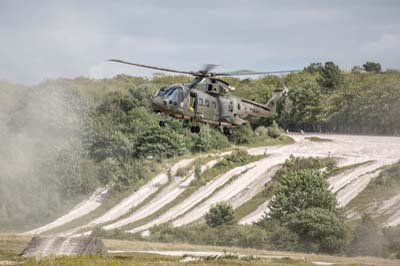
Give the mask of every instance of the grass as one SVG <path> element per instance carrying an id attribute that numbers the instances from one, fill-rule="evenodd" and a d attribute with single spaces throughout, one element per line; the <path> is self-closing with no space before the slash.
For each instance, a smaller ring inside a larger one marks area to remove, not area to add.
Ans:
<path id="1" fill-rule="evenodd" d="M 182 217 L 193 210 L 206 201 L 212 197 L 226 186 L 230 184 L 234 181 L 240 176 L 246 173 L 249 170 L 243 170 L 241 173 L 233 176 L 226 182 L 215 189 L 211 194 L 204 198 L 200 200 L 200 201 L 185 212 L 175 218 L 176 219 L 178 219 Z M 188 226 L 204 222 L 204 218 L 202 215 L 202 217 L 186 225 Z"/>
<path id="2" fill-rule="evenodd" d="M 125 197 L 126 197 L 141 186 L 145 184 L 153 175 L 152 175 L 130 187 L 128 190 L 114 194 L 105 199 L 101 206 L 87 214 L 65 224 L 50 230 L 46 233 L 52 234 L 66 231 L 87 223 L 100 216 L 110 209 Z M 59 209 L 59 211 L 50 217 L 45 217 L 40 224 L 28 224 L 23 228 L 20 226 L 11 226 L 6 228 L 2 225 L 1 232 L 19 232 L 29 230 L 51 222 L 65 214 L 73 208 L 77 204 L 89 196 L 81 196 L 83 197 L 76 198 L 66 203 L 64 207 Z M 259 138 L 250 144 L 248 145 L 243 145 L 243 147 L 250 147 L 264 145 L 269 145 L 290 144 L 295 141 L 291 138 L 284 135 L 276 139 L 270 138 Z M 164 163 L 172 163 L 184 158 L 190 158 L 194 156 L 191 154 L 186 154 L 186 155 L 166 160 Z M 192 166 L 178 169 L 178 175 L 186 175 Z M 157 168 L 151 173 L 155 175 L 161 171 L 160 167 L 156 167 Z M 144 201 L 148 202 L 157 194 L 154 194 Z M 131 213 L 138 208 L 133 208 L 127 215 Z M 232 146 L 225 150 L 232 150 Z"/>
<path id="3" fill-rule="evenodd" d="M 273 194 L 273 189 L 275 181 L 273 178 L 270 182 L 266 183 L 264 189 L 258 193 L 252 198 L 237 208 L 235 210 L 235 220 L 238 221 L 258 208 L 258 207 L 269 199 L 271 199 Z"/>
<path id="4" fill-rule="evenodd" d="M 109 250 L 121 250 L 125 252 L 115 255 L 111 254 L 107 257 L 94 256 L 56 257 L 40 258 L 42 259 L 20 257 L 19 255 L 26 246 L 30 240 L 30 237 L 18 235 L 8 235 L 0 235 L 0 264 L 5 261 L 22 265 L 55 266 L 60 265 L 67 266 L 94 265 L 121 266 L 130 265 L 134 266 L 139 265 L 163 265 L 167 266 L 178 265 L 208 265 L 266 265 L 277 266 L 290 265 L 303 266 L 314 265 L 313 262 L 318 261 L 334 263 L 336 265 L 369 265 L 392 266 L 399 265 L 399 260 L 370 257 L 355 257 L 351 258 L 342 256 L 331 256 L 325 255 L 263 250 L 246 248 L 227 247 L 223 247 L 199 245 L 192 245 L 180 243 L 160 243 L 140 241 L 131 241 L 104 239 L 103 241 Z M 138 252 L 141 251 L 170 251 L 173 250 L 188 252 L 193 251 L 215 251 L 229 253 L 237 253 L 245 256 L 242 259 L 234 255 L 227 255 L 217 258 L 211 256 L 198 261 L 181 261 L 187 256 L 169 256 Z M 253 256 L 271 256 L 266 258 L 257 258 Z M 273 258 L 279 256 L 283 258 Z"/>
<path id="5" fill-rule="evenodd" d="M 363 165 L 371 164 L 373 161 L 369 160 L 371 161 L 367 161 L 359 163 L 348 165 L 347 165 L 343 167 L 335 167 L 327 173 L 327 178 L 337 175 L 338 175 L 347 171 L 355 169 Z"/>
<path id="6" fill-rule="evenodd" d="M 70 266 L 90 265 L 103 266 L 114 266 L 158 265 L 163 266 L 182 265 L 196 265 L 200 266 L 205 265 L 233 265 L 231 266 L 240 265 L 256 265 L 254 266 L 263 265 L 280 266 L 293 265 L 304 266 L 313 265 L 312 263 L 305 260 L 296 260 L 288 258 L 278 259 L 265 259 L 250 257 L 239 258 L 234 256 L 225 256 L 220 258 L 214 257 L 208 257 L 201 260 L 185 261 L 180 257 L 163 256 L 161 255 L 135 253 L 137 254 L 122 255 L 105 257 L 95 256 L 62 257 L 55 257 L 43 258 L 39 260 L 33 258 L 24 260 L 21 265 L 53 266 L 57 265 Z"/>
<path id="7" fill-rule="evenodd" d="M 369 213 L 373 216 L 375 216 L 378 222 L 385 222 L 389 214 L 384 215 L 377 212 L 376 206 L 380 206 L 379 202 L 380 203 L 393 197 L 398 195 L 400 188 L 400 162 L 385 167 L 379 175 L 369 183 L 367 187 L 360 193 L 346 206 L 346 210 L 356 212 L 361 215 L 364 213 Z"/>
<path id="8" fill-rule="evenodd" d="M 129 224 L 122 227 L 121 230 L 126 230 L 134 228 L 145 224 L 153 220 L 169 209 L 183 201 L 187 198 L 202 186 L 217 176 L 222 174 L 235 167 L 247 164 L 260 159 L 265 156 L 255 156 L 249 155 L 248 160 L 243 161 L 235 163 L 228 165 L 226 165 L 221 161 L 211 168 L 202 173 L 200 178 L 196 179 L 191 183 L 189 187 L 184 190 L 179 196 L 169 203 L 167 204 L 156 212 L 142 219 Z"/>
<path id="9" fill-rule="evenodd" d="M 96 218 L 101 216 L 113 207 L 119 202 L 128 196 L 133 192 L 137 190 L 146 183 L 152 178 L 160 172 L 163 166 L 159 166 L 157 167 L 155 163 L 151 173 L 143 179 L 131 186 L 128 190 L 121 192 L 116 193 L 112 193 L 108 198 L 106 198 L 100 206 L 94 210 L 83 216 L 71 221 L 70 222 L 50 230 L 45 233 L 47 234 L 54 234 L 67 231 L 90 222 Z"/>
<path id="10" fill-rule="evenodd" d="M 312 137 L 305 137 L 305 139 L 306 139 L 313 142 L 332 142 L 332 140 L 327 138 L 322 138 L 314 136 L 310 136 Z"/>
<path id="11" fill-rule="evenodd" d="M 63 206 L 55 211 L 49 215 L 41 217 L 40 222 L 35 222 L 33 223 L 30 221 L 21 222 L 17 224 L 2 224 L 0 220 L 0 233 L 18 233 L 28 231 L 34 228 L 36 228 L 48 223 L 52 222 L 59 217 L 63 216 L 79 203 L 84 200 L 90 197 L 90 195 L 85 196 L 81 195 L 71 199 L 64 201 Z"/>
<path id="12" fill-rule="evenodd" d="M 90 227 L 84 229 L 86 230 L 84 231 L 89 230 L 110 224 L 111 224 L 117 221 L 128 217 L 133 213 L 141 208 L 146 205 L 155 198 L 156 198 L 159 193 L 166 187 L 171 183 L 172 179 L 166 183 L 161 186 L 157 191 L 149 196 L 142 202 L 136 206 L 132 208 L 129 212 L 121 216 L 116 219 L 109 221 L 109 222 L 97 225 L 94 227 Z M 215 158 L 212 156 L 203 156 L 198 158 L 187 166 L 188 167 L 184 167 L 185 171 L 185 177 L 190 174 L 190 170 L 195 166 L 193 165 L 197 162 L 201 162 L 199 163 L 203 164 Z M 181 168 L 177 170 L 176 176 L 180 176 L 178 172 L 179 170 L 184 168 Z"/>
<path id="13" fill-rule="evenodd" d="M 243 144 L 239 146 L 243 147 L 252 147 L 267 146 L 282 145 L 286 145 L 295 143 L 294 139 L 287 135 L 281 135 L 280 137 L 276 138 L 267 137 L 263 136 L 264 137 L 258 136 L 254 137 L 251 143 L 247 144 Z"/>

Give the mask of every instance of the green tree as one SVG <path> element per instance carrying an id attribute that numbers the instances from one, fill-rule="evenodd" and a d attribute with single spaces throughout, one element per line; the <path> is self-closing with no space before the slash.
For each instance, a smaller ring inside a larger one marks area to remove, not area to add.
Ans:
<path id="1" fill-rule="evenodd" d="M 217 227 L 223 225 L 229 224 L 233 224 L 234 222 L 234 211 L 231 205 L 228 204 L 223 202 L 219 202 L 221 203 L 218 203 L 214 206 L 210 208 L 210 210 L 206 213 L 204 217 L 207 225 L 211 227 Z"/>
<path id="2" fill-rule="evenodd" d="M 323 100 L 323 93 L 318 82 L 319 75 L 307 73 L 303 73 L 289 76 L 285 82 L 290 89 L 289 96 L 285 103 L 285 107 L 278 119 L 279 124 L 285 128 L 293 130 L 317 131 L 318 116 L 321 111 L 321 103 Z"/>
<path id="3" fill-rule="evenodd" d="M 294 213 L 300 212 L 308 208 L 319 208 L 326 209 L 330 211 L 336 211 L 336 204 L 337 206 L 335 195 L 329 191 L 329 186 L 323 174 L 319 170 L 313 169 L 304 169 L 293 172 L 289 172 L 283 175 L 279 178 L 277 187 L 274 193 L 274 196 L 270 202 L 269 206 L 271 210 L 269 214 L 272 218 L 276 219 L 282 223 L 286 222 L 288 216 Z"/>
<path id="4" fill-rule="evenodd" d="M 322 63 L 318 63 L 320 62 L 316 63 L 312 63 L 308 66 L 304 68 L 304 71 L 307 72 L 314 74 L 315 73 L 320 73 L 320 72 L 323 68 L 323 67 Z"/>
<path id="5" fill-rule="evenodd" d="M 163 128 L 156 125 L 147 129 L 137 138 L 137 142 L 135 148 L 134 156 L 137 158 L 146 158 L 150 156 L 157 158 L 168 158 L 181 155 L 186 152 L 186 147 L 185 143 L 184 136 L 179 134 L 168 128 Z"/>
<path id="6" fill-rule="evenodd" d="M 285 225 L 291 231 L 297 234 L 299 238 L 298 243 L 298 249 L 309 252 L 338 253 L 343 253 L 347 243 L 347 229 L 344 221 L 344 217 L 335 212 L 328 209 L 320 208 L 309 208 L 288 215 Z"/>
<path id="7" fill-rule="evenodd" d="M 318 81 L 321 87 L 328 91 L 330 90 L 334 90 L 339 88 L 342 87 L 344 79 L 342 74 L 341 71 L 337 65 L 332 62 L 326 62 L 322 68 L 320 70 L 320 77 Z"/>
<path id="8" fill-rule="evenodd" d="M 363 65 L 363 69 L 367 72 L 373 72 L 378 73 L 382 71 L 382 68 L 380 63 L 368 61 L 364 64 Z"/>
<path id="9" fill-rule="evenodd" d="M 289 249 L 296 242 L 298 242 L 297 249 L 304 251 L 332 253 L 338 253 L 343 251 L 347 240 L 347 230 L 341 210 L 337 209 L 337 205 L 335 195 L 331 193 L 324 175 L 317 169 L 303 169 L 292 172 L 285 173 L 278 178 L 278 183 L 269 205 L 270 213 L 265 215 L 260 224 L 268 228 L 268 224 L 277 224 L 282 227 L 286 228 L 299 237 L 297 238 L 289 237 L 291 238 L 277 241 L 277 244 L 281 242 L 286 243 Z"/>

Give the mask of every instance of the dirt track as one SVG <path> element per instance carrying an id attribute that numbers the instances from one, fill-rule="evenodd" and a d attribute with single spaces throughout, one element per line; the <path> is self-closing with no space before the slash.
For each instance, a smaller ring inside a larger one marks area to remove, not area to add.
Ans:
<path id="1" fill-rule="evenodd" d="M 130 232 L 137 232 L 146 230 L 155 225 L 169 221 L 173 221 L 176 226 L 186 224 L 201 217 L 211 204 L 221 201 L 229 201 L 237 207 L 249 198 L 253 192 L 258 191 L 256 180 L 262 180 L 264 174 L 277 164 L 283 162 L 289 155 L 308 157 L 324 157 L 331 156 L 337 158 L 341 166 L 362 163 L 366 163 L 329 179 L 333 191 L 337 192 L 338 201 L 341 206 L 345 206 L 359 193 L 367 186 L 368 182 L 378 174 L 380 167 L 394 163 L 400 159 L 400 137 L 394 137 L 354 136 L 350 135 L 316 134 L 308 135 L 292 134 L 296 142 L 290 145 L 252 148 L 248 149 L 249 153 L 258 155 L 266 153 L 271 156 L 264 161 L 253 163 L 246 166 L 235 168 L 209 182 L 191 195 L 184 201 L 174 206 L 147 224 L 140 227 L 131 229 Z M 154 212 L 152 207 L 157 206 L 157 202 L 170 201 L 181 192 L 179 182 L 167 186 L 165 192 L 159 191 L 160 185 L 168 183 L 167 173 L 163 172 L 154 178 L 148 183 L 115 206 L 103 215 L 97 218 L 88 224 L 72 230 L 69 234 L 74 233 L 86 227 L 114 221 L 107 229 L 117 228 L 128 223 L 145 217 Z M 47 225 L 29 232 L 30 233 L 41 233 L 86 214 L 98 206 L 102 202 L 91 199 L 88 203 L 83 202 L 66 215 Z M 154 193 L 160 193 L 155 198 L 132 215 L 130 220 L 116 220 Z M 260 207 L 239 222 L 246 223 L 259 217 L 263 207 Z M 172 172 L 191 163 L 192 159 L 183 159 L 173 166 Z M 390 217 L 390 225 L 400 224 L 400 211 L 399 210 Z M 324 142 L 314 142 L 304 138 L 314 136 L 332 140 Z M 217 188 L 221 187 L 235 175 L 240 175 L 237 179 L 214 194 L 213 193 Z M 254 191 L 246 194 L 246 190 Z M 204 201 L 209 195 L 213 196 Z M 242 172 L 247 170 L 247 174 Z"/>
<path id="2" fill-rule="evenodd" d="M 94 192 L 92 196 L 88 199 L 83 201 L 74 207 L 73 209 L 63 216 L 50 223 L 46 225 L 30 231 L 25 234 L 40 234 L 43 232 L 45 232 L 57 227 L 65 224 L 69 222 L 85 215 L 99 207 L 104 199 L 108 193 L 109 188 L 100 188 Z"/>
<path id="3" fill-rule="evenodd" d="M 269 169 L 278 164 L 282 163 L 289 157 L 285 155 L 272 155 L 264 159 L 258 161 L 252 164 L 252 168 L 240 175 L 231 183 L 225 186 L 209 198 L 181 217 L 173 221 L 173 226 L 181 226 L 192 222 L 202 217 L 209 209 L 212 205 L 222 201 L 226 201 L 232 203 L 233 207 L 236 208 L 243 204 L 245 201 L 250 199 L 252 197 L 240 197 L 233 200 L 234 197 L 241 194 L 245 196 L 249 194 L 243 193 L 246 188 L 257 193 L 257 189 L 252 189 L 261 187 L 272 178 L 272 175 L 268 175 L 263 181 L 259 180 L 267 175 Z M 256 180 L 260 181 L 259 183 L 255 183 Z"/>
<path id="4" fill-rule="evenodd" d="M 91 222 L 64 233 L 66 236 L 72 235 L 82 229 L 115 220 L 116 219 L 129 212 L 130 209 L 138 205 L 142 202 L 148 197 L 159 190 L 160 186 L 168 182 L 168 175 L 167 171 L 159 174 L 146 184 L 126 198 L 104 214 Z M 178 169 L 189 165 L 194 159 L 183 159 L 171 167 L 171 174 L 175 175 Z"/>
<path id="5" fill-rule="evenodd" d="M 121 227 L 128 224 L 146 217 L 152 214 L 160 209 L 172 201 L 180 195 L 187 187 L 190 183 L 195 177 L 194 171 L 191 171 L 188 177 L 185 178 L 175 177 L 171 184 L 166 187 L 150 202 L 132 214 L 128 217 L 120 220 L 115 223 L 110 224 L 104 227 L 105 230 L 108 230 Z M 201 168 L 202 173 L 209 168 L 213 167 L 220 159 L 216 159 L 210 161 Z"/>

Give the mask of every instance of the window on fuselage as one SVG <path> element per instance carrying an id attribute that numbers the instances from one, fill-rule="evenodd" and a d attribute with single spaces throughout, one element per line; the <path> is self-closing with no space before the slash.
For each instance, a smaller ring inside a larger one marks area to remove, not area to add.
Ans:
<path id="1" fill-rule="evenodd" d="M 204 105 L 204 101 L 203 98 L 199 98 L 199 106 L 203 106 Z"/>
<path id="2" fill-rule="evenodd" d="M 165 92 L 164 96 L 168 97 L 172 95 L 176 90 L 176 88 L 170 88 Z"/>
<path id="3" fill-rule="evenodd" d="M 229 111 L 232 112 L 233 112 L 233 104 L 231 101 L 229 104 Z"/>
<path id="4" fill-rule="evenodd" d="M 212 101 L 212 106 L 215 110 L 216 108 L 216 102 L 214 101 Z"/>
<path id="5" fill-rule="evenodd" d="M 208 107 L 210 106 L 209 101 L 207 98 L 205 101 L 205 106 Z"/>
<path id="6" fill-rule="evenodd" d="M 159 91 L 154 95 L 157 96 L 162 96 L 166 93 L 167 89 L 167 87 L 163 87 L 159 89 Z"/>
<path id="7" fill-rule="evenodd" d="M 181 89 L 180 87 L 177 91 L 178 102 L 183 102 L 184 98 L 184 95 L 182 87 Z"/>

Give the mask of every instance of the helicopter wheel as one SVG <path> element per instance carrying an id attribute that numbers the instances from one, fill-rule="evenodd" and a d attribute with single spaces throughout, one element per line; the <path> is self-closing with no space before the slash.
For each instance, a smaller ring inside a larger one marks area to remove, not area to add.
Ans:
<path id="1" fill-rule="evenodd" d="M 159 122 L 159 126 L 161 127 L 165 127 L 166 126 L 166 122 L 162 120 Z"/>
<path id="2" fill-rule="evenodd" d="M 223 133 L 227 136 L 229 136 L 233 135 L 233 132 L 232 128 L 228 127 L 224 127 L 223 129 Z"/>
<path id="3" fill-rule="evenodd" d="M 194 133 L 199 133 L 200 131 L 200 127 L 198 126 L 192 126 L 191 128 L 191 132 Z"/>

